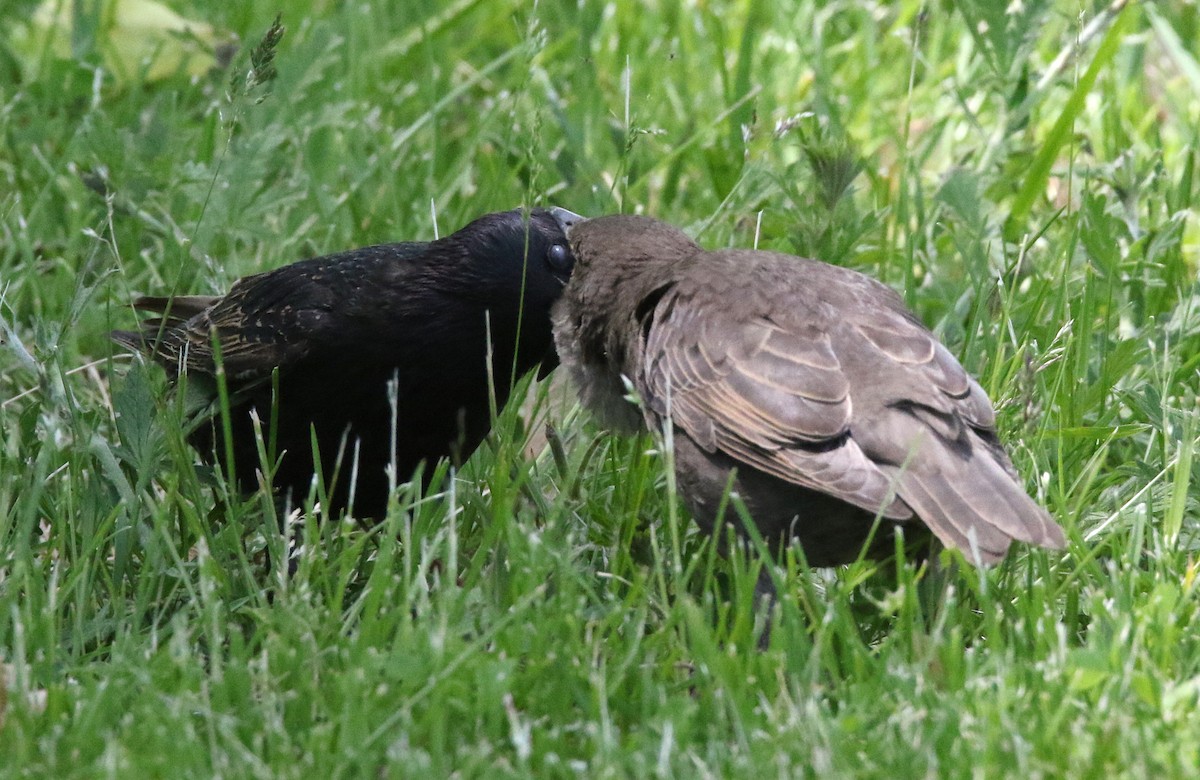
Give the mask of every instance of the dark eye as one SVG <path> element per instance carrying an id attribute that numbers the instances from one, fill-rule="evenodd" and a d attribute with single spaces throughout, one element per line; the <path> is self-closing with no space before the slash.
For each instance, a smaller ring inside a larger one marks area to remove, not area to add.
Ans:
<path id="1" fill-rule="evenodd" d="M 571 265 L 571 256 L 567 246 L 557 243 L 552 245 L 547 252 L 547 259 L 551 267 L 556 270 L 563 271 L 568 270 Z"/>

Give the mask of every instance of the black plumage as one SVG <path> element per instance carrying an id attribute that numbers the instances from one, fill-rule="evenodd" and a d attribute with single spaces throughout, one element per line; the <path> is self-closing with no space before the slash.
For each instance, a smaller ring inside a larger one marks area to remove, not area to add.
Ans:
<path id="1" fill-rule="evenodd" d="M 587 220 L 567 232 L 577 261 L 574 275 L 553 313 L 556 345 L 586 404 L 611 425 L 627 429 L 672 427 L 677 485 L 697 521 L 709 533 L 725 521 L 742 526 L 733 512 L 719 513 L 729 489 L 744 502 L 760 534 L 776 549 L 797 538 L 812 566 L 848 563 L 865 551 L 867 557 L 884 557 L 894 549 L 893 529 L 903 526 L 909 539 L 931 532 L 945 545 L 962 550 L 970 561 L 987 564 L 1004 557 L 1013 539 L 1056 549 L 1065 545 L 1062 530 L 1027 494 L 995 433 L 993 407 L 981 388 L 887 286 L 855 271 L 783 254 L 745 250 L 705 251 L 678 229 L 647 217 L 616 216 Z M 629 380 L 641 401 L 641 410 L 629 403 L 623 377 Z"/>
<path id="2" fill-rule="evenodd" d="M 252 413 L 278 462 L 272 483 L 280 497 L 297 505 L 306 498 L 318 472 L 329 489 L 327 511 L 336 514 L 350 507 L 358 517 L 383 515 L 390 485 L 385 468 L 395 461 L 397 482 L 407 481 L 419 466 L 448 456 L 460 461 L 470 455 L 490 429 L 490 387 L 498 407 L 505 403 L 515 380 L 539 365 L 554 365 L 549 309 L 562 291 L 574 264 L 563 230 L 579 217 L 562 209 L 489 213 L 441 240 L 380 245 L 308 260 L 238 280 L 224 297 L 140 298 L 134 306 L 159 315 L 143 321 L 140 331 L 115 331 L 115 341 L 148 354 L 173 374 L 187 374 L 188 391 L 216 404 L 218 364 L 223 367 L 230 396 L 234 472 L 241 489 L 251 491 L 261 483 L 261 462 Z M 210 418 L 197 426 L 189 439 L 206 461 L 227 465 L 221 423 L 210 407 Z M 395 416 L 387 385 L 394 380 Z M 314 464 L 314 440 L 320 467 Z"/>

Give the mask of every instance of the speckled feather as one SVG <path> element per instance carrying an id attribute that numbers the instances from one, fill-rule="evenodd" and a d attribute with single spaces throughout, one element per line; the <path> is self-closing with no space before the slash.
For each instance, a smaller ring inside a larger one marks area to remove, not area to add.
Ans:
<path id="1" fill-rule="evenodd" d="M 304 261 L 239 280 L 224 297 L 141 298 L 134 306 L 158 314 L 144 321 L 138 331 L 114 331 L 114 340 L 149 355 L 173 374 L 193 377 L 189 385 L 214 395 L 218 363 L 224 368 L 231 394 L 234 454 L 238 481 L 244 490 L 256 489 L 262 479 L 252 411 L 266 428 L 274 413 L 277 426 L 275 488 L 297 504 L 307 495 L 317 470 L 332 487 L 327 511 L 337 513 L 351 505 L 358 516 L 380 516 L 386 509 L 388 481 L 385 471 L 394 454 L 398 481 L 405 481 L 420 464 L 448 456 L 464 460 L 490 428 L 490 386 L 502 406 L 515 379 L 541 363 L 554 364 L 548 310 L 565 285 L 572 263 L 559 215 L 570 212 L 535 210 L 527 222 L 519 210 L 487 215 L 437 242 L 381 245 Z M 215 425 L 200 425 L 190 439 L 205 459 L 221 462 L 225 454 Z M 387 389 L 388 381 L 396 381 L 396 438 L 391 437 L 393 412 Z M 316 437 L 321 467 L 314 465 L 312 437 Z"/>

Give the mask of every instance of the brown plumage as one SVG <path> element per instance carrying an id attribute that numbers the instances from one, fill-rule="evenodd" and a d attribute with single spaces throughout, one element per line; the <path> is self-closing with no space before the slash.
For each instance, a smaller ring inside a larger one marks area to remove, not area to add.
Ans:
<path id="1" fill-rule="evenodd" d="M 717 516 L 728 488 L 743 500 L 761 535 L 777 549 L 796 537 L 812 566 L 849 563 L 862 553 L 878 516 L 880 524 L 866 557 L 883 557 L 893 550 L 892 530 L 901 525 L 910 539 L 926 529 L 976 563 L 997 562 L 1015 540 L 1053 548 L 1064 546 L 1063 530 L 1027 494 L 995 434 L 993 408 L 981 387 L 886 286 L 858 272 L 784 254 L 746 250 L 705 251 L 675 227 L 646 217 L 610 216 L 579 223 L 567 233 L 577 262 L 573 277 L 553 313 L 556 347 L 586 402 L 607 424 L 626 429 L 673 424 L 677 485 L 698 523 L 709 533 L 721 522 L 741 525 L 733 511 Z M 642 402 L 640 411 L 629 403 L 623 377 L 627 377 Z"/>

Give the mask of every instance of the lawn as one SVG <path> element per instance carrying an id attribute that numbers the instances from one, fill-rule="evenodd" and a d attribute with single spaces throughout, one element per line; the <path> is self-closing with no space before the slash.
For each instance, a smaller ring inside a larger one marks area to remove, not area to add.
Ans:
<path id="1" fill-rule="evenodd" d="M 0 777 L 127 777 L 1193 777 L 1200 773 L 1200 457 L 1200 229 L 1196 217 L 1200 139 L 1200 9 L 1193 3 L 1056 2 L 481 2 L 236 3 L 169 0 L 176 13 L 208 25 L 185 37 L 131 26 L 150 12 L 136 0 L 115 21 L 87 9 L 48 43 L 29 0 L 7 0 L 0 15 Z M 816 571 L 789 555 L 780 613 L 768 650 L 757 651 L 753 557 L 722 558 L 691 526 L 668 481 L 661 441 L 616 437 L 595 426 L 558 380 L 529 386 L 528 401 L 501 412 L 491 439 L 435 493 L 401 488 L 386 522 L 376 528 L 276 515 L 267 496 L 237 496 L 187 448 L 165 376 L 109 343 L 107 331 L 133 325 L 136 294 L 220 292 L 239 276 L 355 246 L 447 234 L 479 214 L 524 205 L 561 205 L 583 214 L 647 213 L 683 227 L 705 246 L 774 248 L 860 269 L 892 285 L 981 382 L 997 406 L 1000 431 L 1030 491 L 1068 532 L 1065 552 L 1020 548 L 986 572 L 946 559 L 940 572 L 862 564 Z M 260 45 L 278 11 L 286 31 L 276 47 Z M 285 531 L 298 537 L 296 572 L 287 577 Z"/>

